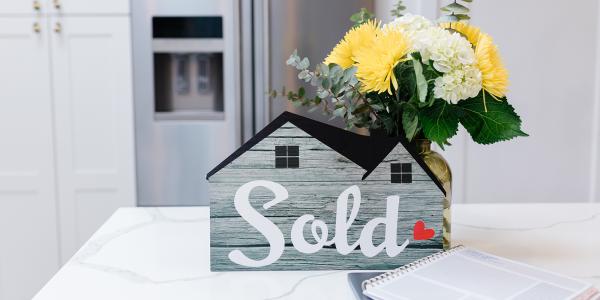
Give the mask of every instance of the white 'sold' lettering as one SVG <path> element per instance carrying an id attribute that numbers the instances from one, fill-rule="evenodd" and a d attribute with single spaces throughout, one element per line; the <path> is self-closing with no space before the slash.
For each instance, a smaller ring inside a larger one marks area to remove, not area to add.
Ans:
<path id="1" fill-rule="evenodd" d="M 399 202 L 399 196 L 387 196 L 386 216 L 372 219 L 363 228 L 357 242 L 348 245 L 347 234 L 359 211 L 361 199 L 360 189 L 355 184 L 342 192 L 337 199 L 335 234 L 330 240 L 328 235 L 329 229 L 323 220 L 315 219 L 314 215 L 306 214 L 299 217 L 294 223 L 291 230 L 291 240 L 295 248 L 300 252 L 308 254 L 317 252 L 324 247 L 335 243 L 337 251 L 343 255 L 347 255 L 359 246 L 363 254 L 368 257 L 375 256 L 385 249 L 388 256 L 393 257 L 402 252 L 410 242 L 407 238 L 402 245 L 397 245 L 397 225 Z M 249 267 L 261 267 L 269 265 L 277 261 L 284 252 L 285 244 L 284 236 L 278 226 L 255 210 L 251 205 L 249 200 L 250 192 L 257 187 L 265 187 L 275 194 L 273 199 L 262 206 L 267 209 L 287 199 L 288 191 L 281 185 L 275 182 L 264 180 L 258 180 L 246 183 L 237 190 L 234 200 L 235 207 L 240 216 L 261 233 L 267 240 L 269 244 L 269 253 L 264 259 L 256 260 L 249 258 L 239 250 L 234 250 L 229 253 L 229 259 L 235 263 Z M 379 224 L 386 226 L 384 242 L 379 245 L 374 245 L 372 240 L 374 231 Z M 312 244 L 306 241 L 303 234 L 304 228 L 310 222 L 311 232 L 316 243 Z M 353 199 L 353 204 L 349 215 L 347 219 L 348 200 L 351 195 Z"/>

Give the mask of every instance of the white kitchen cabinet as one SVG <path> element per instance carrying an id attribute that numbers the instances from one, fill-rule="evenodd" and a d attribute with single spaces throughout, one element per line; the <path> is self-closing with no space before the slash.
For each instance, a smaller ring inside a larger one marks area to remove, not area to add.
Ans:
<path id="1" fill-rule="evenodd" d="M 130 0 L 40 0 L 0 0 L 0 16 L 8 15 L 12 16 L 17 15 L 47 14 L 64 15 L 125 15 L 130 13 Z"/>
<path id="2" fill-rule="evenodd" d="M 59 266 L 58 256 L 59 252 L 57 224 L 56 188 L 54 162 L 52 99 L 51 97 L 48 29 L 38 17 L 0 18 L 0 209 L 0 299 L 27 299 L 46 282 Z M 40 28 L 38 32 L 33 28 Z"/>
<path id="3" fill-rule="evenodd" d="M 127 15 L 92 15 L 39 14 L 4 16 L 0 13 L 0 141 L 0 299 L 30 299 L 59 268 L 119 206 L 135 206 L 134 144 L 130 19 Z"/>
<path id="4" fill-rule="evenodd" d="M 47 0 L 52 13 L 56 13 L 69 15 L 86 14 L 92 14 L 96 15 L 101 14 L 128 14 L 130 9 L 129 5 L 131 1 L 127 0 L 100 0 L 102 1 L 94 0 Z M 135 2 L 140 0 L 131 0 Z"/>
<path id="5" fill-rule="evenodd" d="M 55 119 L 55 132 L 57 155 L 58 191 L 60 223 L 62 246 L 61 256 L 65 262 L 118 207 L 135 205 L 134 150 L 130 28 L 129 17 L 56 17 L 49 19 L 54 31 L 51 35 L 52 47 L 53 91 Z"/>
<path id="6" fill-rule="evenodd" d="M 0 15 L 4 16 L 7 15 L 31 15 L 45 12 L 50 8 L 46 4 L 48 0 L 0 0 Z"/>

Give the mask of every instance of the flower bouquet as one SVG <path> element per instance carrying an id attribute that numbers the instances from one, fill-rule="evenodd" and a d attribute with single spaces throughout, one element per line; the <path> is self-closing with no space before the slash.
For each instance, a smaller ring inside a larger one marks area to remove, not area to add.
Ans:
<path id="1" fill-rule="evenodd" d="M 299 71 L 298 78 L 317 88 L 314 96 L 308 96 L 303 86 L 296 91 L 272 91 L 271 96 L 283 95 L 296 106 L 311 106 L 311 111 L 321 108 L 324 114 L 343 118 L 348 128 L 363 127 L 372 130 L 384 130 L 390 136 L 405 136 L 410 142 L 417 137 L 431 140 L 443 148 L 457 132 L 459 123 L 468 131 L 474 141 L 481 144 L 489 144 L 527 135 L 521 128 L 521 120 L 507 100 L 508 73 L 490 36 L 468 23 L 468 8 L 456 2 L 441 9 L 447 14 L 440 22 L 433 22 L 421 16 L 401 13 L 404 8 L 400 1 L 393 12 L 397 17 L 386 25 L 376 20 L 364 9 L 350 18 L 356 23 L 323 61 L 311 70 L 308 58 L 301 58 L 295 50 L 286 63 Z"/>

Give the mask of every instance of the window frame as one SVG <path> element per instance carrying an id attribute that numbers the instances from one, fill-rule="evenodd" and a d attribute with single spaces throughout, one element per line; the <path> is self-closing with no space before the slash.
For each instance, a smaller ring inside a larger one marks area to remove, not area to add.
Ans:
<path id="1" fill-rule="evenodd" d="M 405 184 L 409 184 L 413 182 L 412 174 L 412 163 L 390 163 L 390 182 L 393 183 Z"/>
<path id="2" fill-rule="evenodd" d="M 299 146 L 295 145 L 275 145 L 275 169 L 295 169 L 299 168 Z"/>

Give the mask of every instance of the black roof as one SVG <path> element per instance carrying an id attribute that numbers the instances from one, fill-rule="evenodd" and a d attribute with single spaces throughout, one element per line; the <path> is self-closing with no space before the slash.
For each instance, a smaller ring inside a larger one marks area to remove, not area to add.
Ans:
<path id="1" fill-rule="evenodd" d="M 445 190 L 439 181 L 415 150 L 404 137 L 393 137 L 367 136 L 358 134 L 317 121 L 286 111 L 279 116 L 265 127 L 207 174 L 206 178 L 208 179 L 213 175 L 226 166 L 283 125 L 288 122 L 293 124 L 332 149 L 366 170 L 366 172 L 362 178 L 364 180 L 381 162 L 394 148 L 399 143 L 401 143 L 428 175 L 441 191 L 445 194 Z"/>

